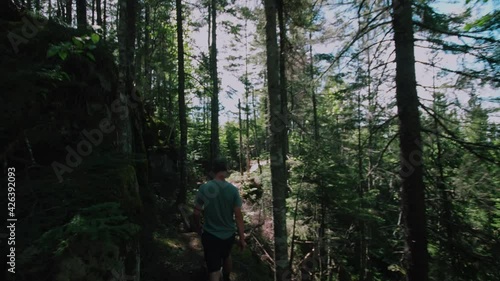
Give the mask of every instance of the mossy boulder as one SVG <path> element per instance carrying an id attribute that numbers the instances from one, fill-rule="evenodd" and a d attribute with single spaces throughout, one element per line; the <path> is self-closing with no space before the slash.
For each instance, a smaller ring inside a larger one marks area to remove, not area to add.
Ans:
<path id="1" fill-rule="evenodd" d="M 22 20 L 12 21 L 0 20 L 0 81 L 3 87 L 0 97 L 0 117 L 3 121 L 0 132 L 0 147 L 5 148 L 2 152 L 2 161 L 16 168 L 16 214 L 18 221 L 16 228 L 17 267 L 16 280 L 94 280 L 98 281 L 125 280 L 125 275 L 139 277 L 139 232 L 141 228 L 145 202 L 141 193 L 147 180 L 147 162 L 144 155 L 122 155 L 117 147 L 117 130 L 102 131 L 102 123 L 109 127 L 117 126 L 117 117 L 111 114 L 113 101 L 117 99 L 118 73 L 111 47 L 104 40 L 96 41 L 93 31 L 73 29 L 54 22 L 23 15 Z M 89 48 L 78 51 L 78 41 L 93 35 Z M 54 46 L 65 46 L 67 54 L 57 53 L 53 56 L 49 55 Z M 28 37 L 26 31 L 27 21 L 37 28 Z M 15 45 L 11 42 L 14 35 L 19 39 Z"/>
<path id="2" fill-rule="evenodd" d="M 142 203 L 138 193 L 138 186 L 134 168 L 130 165 L 115 159 L 96 163 L 91 158 L 63 182 L 58 182 L 56 177 L 47 173 L 47 178 L 25 182 L 27 188 L 34 192 L 30 194 L 21 194 L 27 201 L 36 202 L 32 207 L 32 216 L 26 216 L 18 231 L 23 240 L 18 247 L 21 251 L 19 266 L 26 269 L 19 273 L 20 280 L 51 280 L 109 280 L 114 275 L 118 275 L 128 255 L 133 255 L 137 249 L 139 226 L 139 217 L 142 207 Z M 39 276 L 48 276 L 45 279 Z"/>
<path id="3" fill-rule="evenodd" d="M 255 203 L 259 201 L 262 197 L 263 193 L 263 189 L 261 184 L 259 181 L 252 177 L 252 178 L 245 179 L 242 183 L 242 197 L 247 200 L 248 200 L 252 203 Z"/>

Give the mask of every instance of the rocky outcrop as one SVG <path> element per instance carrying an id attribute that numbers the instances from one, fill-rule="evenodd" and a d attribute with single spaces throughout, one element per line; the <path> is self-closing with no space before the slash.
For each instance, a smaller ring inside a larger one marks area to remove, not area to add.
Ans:
<path id="1" fill-rule="evenodd" d="M 24 269 L 16 274 L 16 280 L 79 281 L 140 280 L 141 246 L 147 224 L 146 213 L 152 213 L 148 185 L 148 164 L 142 133 L 144 120 L 140 100 L 123 101 L 124 96 L 117 92 L 117 70 L 112 53 L 105 43 L 89 31 L 77 31 L 46 20 L 26 16 L 20 21 L 0 21 L 0 77 L 3 89 L 0 95 L 0 118 L 3 122 L 0 138 L 1 160 L 5 165 L 16 168 L 18 209 L 16 213 L 19 223 L 17 229 L 17 266 Z M 128 124 L 125 138 L 122 124 Z"/>

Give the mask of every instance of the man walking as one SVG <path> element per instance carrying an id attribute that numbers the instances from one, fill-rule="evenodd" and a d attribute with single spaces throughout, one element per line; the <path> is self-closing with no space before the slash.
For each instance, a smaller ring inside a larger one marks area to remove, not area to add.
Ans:
<path id="1" fill-rule="evenodd" d="M 237 226 L 239 237 L 239 245 L 242 251 L 246 246 L 244 234 L 244 227 L 243 216 L 241 211 L 242 201 L 237 188 L 233 185 L 225 180 L 227 176 L 227 167 L 225 161 L 221 160 L 215 160 L 211 171 L 215 174 L 214 179 L 209 181 L 201 186 L 196 195 L 194 215 L 195 225 L 196 231 L 202 235 L 202 243 L 210 281 L 220 281 L 220 268 L 223 267 L 223 281 L 230 281 L 230 273 L 232 269 L 232 263 L 230 252 L 235 239 L 235 231 Z M 202 232 L 200 220 L 202 209 L 204 212 L 204 223 Z"/>

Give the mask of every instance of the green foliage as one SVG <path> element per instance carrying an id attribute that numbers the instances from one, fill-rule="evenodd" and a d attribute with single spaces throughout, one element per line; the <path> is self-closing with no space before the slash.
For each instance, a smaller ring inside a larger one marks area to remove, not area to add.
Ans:
<path id="1" fill-rule="evenodd" d="M 438 12 L 426 3 L 420 3 L 416 5 L 416 9 L 415 13 L 420 16 L 421 19 L 424 24 L 436 30 L 442 31 L 442 32 L 450 30 L 449 23 L 450 25 L 450 18 L 448 15 Z"/>
<path id="2" fill-rule="evenodd" d="M 107 202 L 83 208 L 67 223 L 52 229 L 44 233 L 34 244 L 49 252 L 53 252 L 57 256 L 64 254 L 68 250 L 75 247 L 83 241 L 107 243 L 114 243 L 118 244 L 130 240 L 140 229 L 139 225 L 128 222 L 128 218 L 122 214 L 121 206 L 115 202 Z M 54 250 L 54 243 L 58 243 Z"/>
<path id="3" fill-rule="evenodd" d="M 255 280 L 269 281 L 273 280 L 273 273 L 269 267 L 258 257 L 249 249 L 242 252 L 236 247 L 233 247 L 232 255 L 233 257 L 233 268 L 239 272 L 236 280 L 246 281 Z"/>
<path id="4" fill-rule="evenodd" d="M 259 202 L 262 197 L 263 193 L 263 188 L 261 184 L 257 182 L 256 182 L 255 178 L 248 178 L 250 179 L 242 180 L 241 187 L 242 198 L 252 203 L 256 203 Z"/>
<path id="5" fill-rule="evenodd" d="M 469 32 L 470 31 L 481 32 L 479 31 L 493 30 L 498 29 L 500 26 L 500 12 L 499 10 L 495 10 L 470 23 L 466 23 L 464 27 L 464 30 Z"/>
<path id="6" fill-rule="evenodd" d="M 34 193 L 18 194 L 25 200 L 37 203 L 32 207 L 35 215 L 29 216 L 23 212 L 18 215 L 25 217 L 26 224 L 20 225 L 18 232 L 23 238 L 20 244 L 19 265 L 30 270 L 22 271 L 22 280 L 29 280 L 36 276 L 53 276 L 57 273 L 62 278 L 66 275 L 77 274 L 76 264 L 83 263 L 82 270 L 87 279 L 94 275 L 102 277 L 116 267 L 120 256 L 124 254 L 120 249 L 125 245 L 133 244 L 140 229 L 138 216 L 143 206 L 138 192 L 135 171 L 129 161 L 117 155 L 96 155 L 86 158 L 74 173 L 66 175 L 60 184 L 51 169 L 43 170 L 43 177 L 25 183 L 29 190 L 34 190 Z M 39 262 L 42 257 L 45 263 Z"/>
<path id="7" fill-rule="evenodd" d="M 500 199 L 495 199 L 495 206 L 493 212 L 494 217 L 493 220 L 493 228 L 496 229 L 496 236 L 499 237 L 500 235 Z"/>
<path id="8" fill-rule="evenodd" d="M 87 56 L 90 60 L 95 61 L 95 57 L 91 51 L 97 48 L 96 44 L 100 41 L 100 37 L 97 33 L 93 33 L 86 36 L 73 36 L 71 42 L 62 42 L 56 45 L 51 45 L 47 52 L 47 57 L 49 58 L 58 55 L 60 59 L 65 60 L 67 59 L 68 55 L 83 55 Z"/>
<path id="9" fill-rule="evenodd" d="M 385 3 L 354 2 L 341 4 L 358 14 L 357 23 L 344 21 L 351 12 L 338 16 L 327 37 L 319 36 L 324 9 L 319 1 L 284 1 L 286 18 L 289 108 L 294 118 L 290 123 L 288 227 L 290 233 L 294 213 L 298 214 L 295 236 L 303 240 L 318 241 L 318 227 L 325 223 L 332 272 L 347 271 L 350 280 L 360 280 L 364 268 L 373 275 L 371 280 L 402 280 L 406 273 L 401 261 L 404 239 L 400 224 L 397 129 L 394 103 L 379 105 L 393 73 L 381 49 L 392 49 L 378 39 L 387 40 L 392 33 L 372 15 L 388 21 Z M 90 109 L 87 104 L 116 96 L 115 56 L 100 54 L 105 43 L 117 54 L 115 28 L 108 29 L 105 41 L 96 33 L 83 35 L 68 27 L 63 28 L 51 23 L 21 48 L 21 54 L 15 58 L 10 47 L 3 44 L 1 77 L 8 77 L 2 85 L 11 92 L 2 96 L 3 120 L 14 120 L 2 134 L 1 145 L 20 144 L 16 156 L 43 160 L 29 169 L 19 197 L 33 205 L 21 210 L 22 223 L 18 228 L 20 256 L 19 261 L 27 280 L 34 280 L 58 271 L 57 280 L 109 280 L 109 269 L 120 267 L 116 264 L 123 247 L 131 246 L 139 230 L 138 214 L 146 203 L 139 196 L 134 159 L 110 154 L 112 143 L 103 143 L 59 184 L 48 167 L 52 161 L 65 159 L 64 146 L 78 143 L 81 130 L 96 121 L 90 118 L 79 121 Z M 499 276 L 499 263 L 494 254 L 500 247 L 500 200 L 499 137 L 498 124 L 492 124 L 490 112 L 481 107 L 481 101 L 474 95 L 466 107 L 440 96 L 433 101 L 432 115 L 424 110 L 425 99 L 421 98 L 428 227 L 431 280 L 493 280 Z M 170 1 L 145 1 L 143 7 L 149 9 L 149 23 L 145 20 L 145 8 L 139 14 L 136 59 L 137 85 L 148 106 L 146 138 L 155 146 L 173 148 L 177 137 L 177 59 L 174 3 Z M 465 0 L 466 6 L 462 14 L 443 13 L 432 1 L 415 1 L 416 43 L 443 52 L 477 60 L 454 71 L 463 75 L 453 90 L 477 86 L 473 79 L 498 83 L 498 30 L 500 19 L 498 10 L 479 11 L 488 0 Z M 188 150 L 193 182 L 203 176 L 193 167 L 209 157 L 209 100 L 211 95 L 208 56 L 192 54 L 186 47 L 187 88 L 200 102 L 190 104 Z M 239 80 L 261 99 L 256 108 L 251 140 L 252 154 L 269 158 L 266 153 L 260 153 L 267 144 L 266 117 L 267 107 L 265 80 L 250 73 Z M 374 24 L 363 37 L 363 43 L 352 45 L 341 57 L 334 48 L 328 53 L 315 54 L 312 63 L 308 61 L 309 34 L 313 34 L 313 44 L 330 42 L 334 38 L 347 36 L 363 23 L 372 20 Z M 264 164 L 263 174 L 254 174 L 261 186 L 242 180 L 243 195 L 252 203 L 261 203 L 266 217 L 273 215 L 270 169 Z M 269 277 L 272 273 L 248 251 L 235 254 L 235 266 L 254 280 Z M 222 153 L 229 158 L 233 168 L 239 167 L 238 125 L 230 121 L 222 129 Z M 169 234 L 154 237 L 156 247 L 166 250 L 161 259 L 180 258 L 184 254 L 180 239 Z M 320 140 L 313 140 L 312 93 L 317 97 Z M 259 9 L 240 7 L 241 18 L 258 21 L 261 17 Z M 243 30 L 242 24 L 223 21 L 223 25 L 240 40 Z M 253 47 L 264 44 L 262 33 L 265 22 L 259 21 Z M 189 18 L 191 11 L 186 9 L 186 36 L 194 25 Z M 297 250 L 295 263 L 309 253 L 306 247 Z M 181 267 L 184 260 L 169 259 L 168 266 Z M 13 31 L 22 34 L 24 26 L 17 23 Z M 370 265 L 361 265 L 360 256 L 367 256 Z M 257 55 L 249 58 L 258 65 L 263 59 Z M 311 81 L 309 63 L 313 64 L 314 81 Z M 193 69 L 190 59 L 199 61 L 198 67 Z M 114 15 L 116 7 L 112 5 L 107 12 Z M 235 13 L 231 5 L 225 12 Z M 31 146 L 36 153 L 28 156 Z M 23 136 L 13 140 L 6 136 Z M 465 110 L 463 119 L 458 112 Z M 331 65 L 337 57 L 339 64 Z M 237 61 L 242 57 L 230 56 Z"/>
<path id="10" fill-rule="evenodd" d="M 227 122 L 224 126 L 221 135 L 222 136 L 221 141 L 221 153 L 227 157 L 231 168 L 234 169 L 239 170 L 240 160 L 239 156 L 240 150 L 238 139 L 239 133 L 238 126 L 233 122 Z"/>
<path id="11" fill-rule="evenodd" d="M 427 42 L 431 43 L 432 48 L 445 51 L 458 57 L 466 57 L 459 66 L 451 69 L 445 65 L 436 66 L 448 73 L 458 74 L 460 83 L 454 86 L 458 88 L 469 86 L 472 81 L 479 81 L 483 84 L 490 84 L 497 88 L 499 84 L 497 77 L 500 70 L 498 40 L 498 25 L 500 14 L 495 5 L 487 1 L 474 1 L 474 3 L 469 2 L 463 7 L 462 12 L 458 14 L 445 11 L 439 12 L 440 6 L 432 2 L 427 2 L 423 1 L 416 4 L 415 13 L 420 16 L 420 21 L 416 21 L 416 25 L 425 37 L 422 38 Z"/>

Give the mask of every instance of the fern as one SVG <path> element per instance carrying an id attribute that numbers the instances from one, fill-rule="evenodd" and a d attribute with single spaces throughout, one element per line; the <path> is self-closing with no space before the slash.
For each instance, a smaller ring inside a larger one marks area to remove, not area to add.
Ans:
<path id="1" fill-rule="evenodd" d="M 61 255 L 69 248 L 81 241 L 89 240 L 94 241 L 98 241 L 106 243 L 112 243 L 117 241 L 126 241 L 132 238 L 140 230 L 140 226 L 129 222 L 127 217 L 123 215 L 119 204 L 114 202 L 106 202 L 81 209 L 69 222 L 61 226 L 52 229 L 44 233 L 36 243 L 46 250 L 51 251 L 57 256 Z"/>

